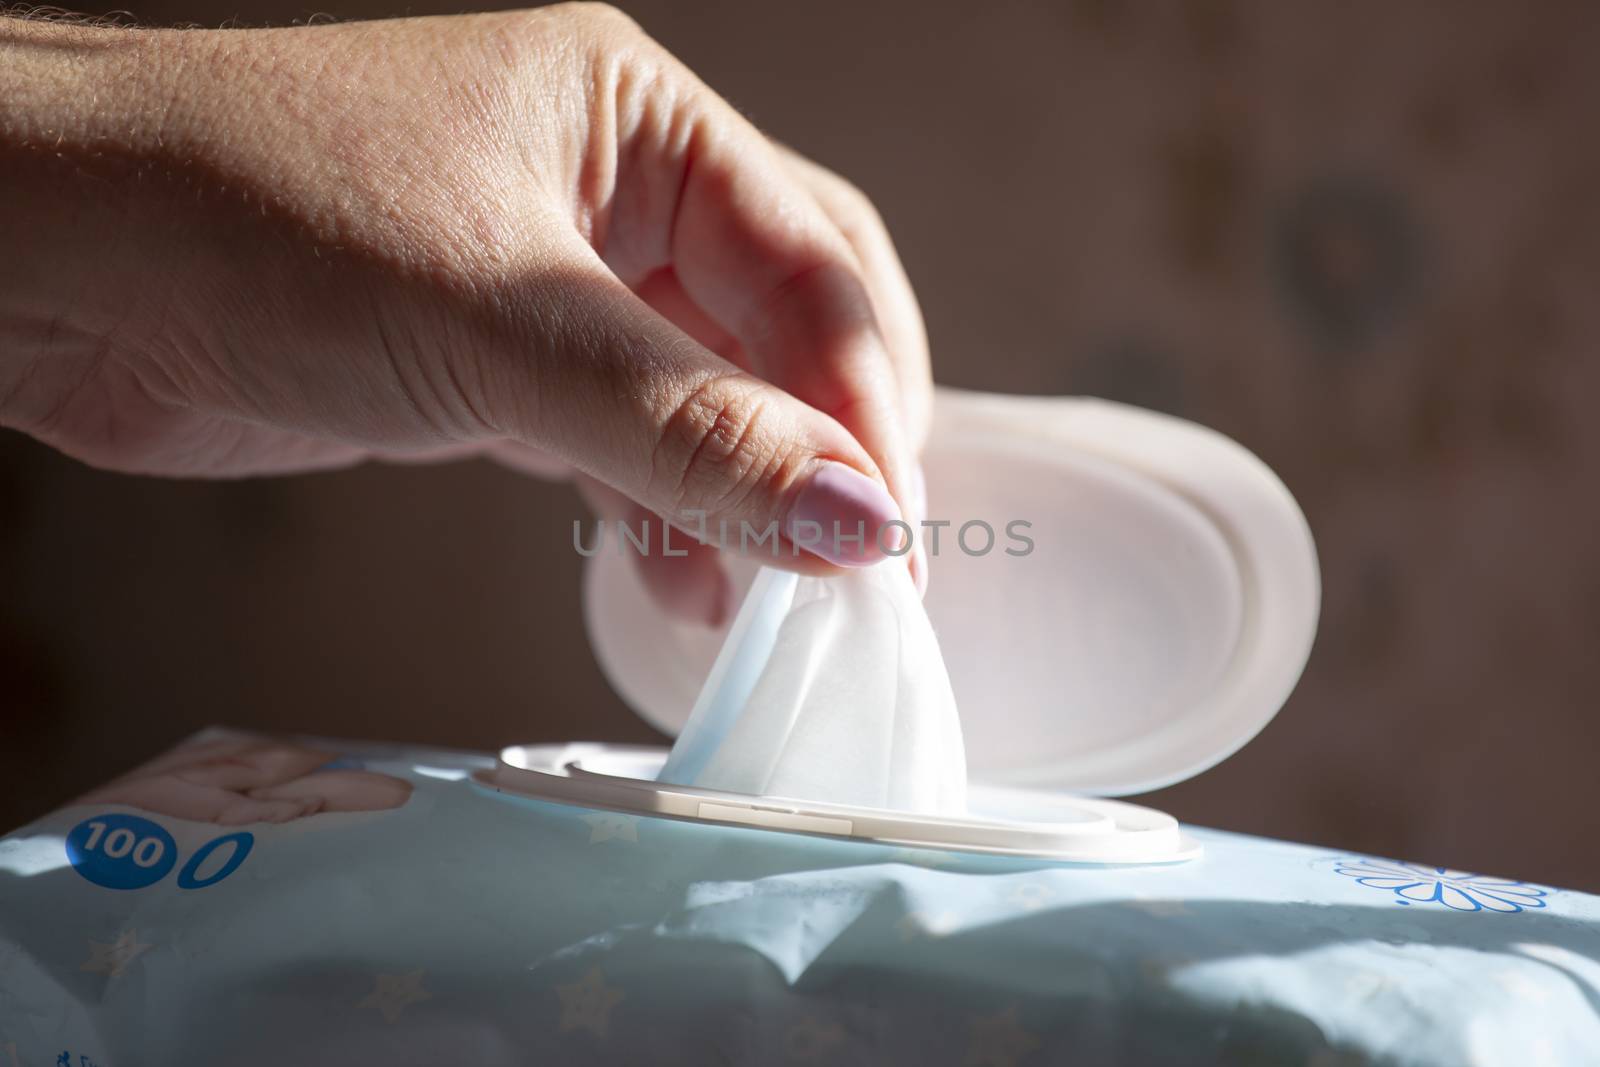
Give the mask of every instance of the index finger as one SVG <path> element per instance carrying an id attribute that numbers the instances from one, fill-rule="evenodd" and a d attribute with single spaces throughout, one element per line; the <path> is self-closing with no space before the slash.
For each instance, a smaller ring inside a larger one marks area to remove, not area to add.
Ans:
<path id="1" fill-rule="evenodd" d="M 876 471 L 907 515 L 912 499 L 911 449 L 900 406 L 897 378 L 876 315 L 861 263 L 853 248 L 760 132 L 713 93 L 693 81 L 694 89 L 681 94 L 674 115 L 633 133 L 640 140 L 621 156 L 618 186 L 659 187 L 662 168 L 680 174 L 675 200 L 659 197 L 642 206 L 621 202 L 612 227 L 629 232 L 648 226 L 662 238 L 650 254 L 643 255 L 638 241 L 628 248 L 630 263 L 639 271 L 671 266 L 687 295 L 739 344 L 755 373 L 845 426 L 879 467 Z M 654 174 L 626 173 L 629 167 Z"/>

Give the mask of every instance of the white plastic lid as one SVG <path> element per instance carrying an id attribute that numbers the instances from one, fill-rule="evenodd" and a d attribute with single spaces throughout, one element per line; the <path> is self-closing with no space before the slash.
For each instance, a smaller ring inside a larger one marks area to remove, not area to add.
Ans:
<path id="1" fill-rule="evenodd" d="M 974 786 L 966 815 L 951 817 L 711 790 L 656 781 L 668 751 L 658 748 L 576 743 L 504 748 L 495 768 L 474 773 L 473 780 L 486 789 L 551 802 L 639 815 L 849 839 L 914 848 L 950 850 L 1074 863 L 1139 864 L 1180 862 L 1200 855 L 1200 845 L 1183 835 L 1172 816 L 1124 802 L 1055 796 L 999 787 Z"/>
<path id="2" fill-rule="evenodd" d="M 927 603 L 955 689 L 972 781 L 1106 795 L 1142 792 L 1189 778 L 1234 753 L 1272 718 L 1292 690 L 1309 654 L 1319 612 L 1319 581 L 1314 546 L 1303 516 L 1282 483 L 1255 457 L 1225 437 L 1183 420 L 1094 399 L 1014 397 L 940 390 L 925 462 L 931 519 L 952 522 L 940 531 Z M 591 642 L 610 682 L 643 718 L 671 736 L 681 729 L 718 648 L 722 634 L 669 619 L 647 597 L 633 561 L 609 550 L 588 561 L 585 602 Z M 968 529 L 965 550 L 956 542 L 959 526 L 986 521 L 996 534 L 989 552 L 982 527 Z M 756 568 L 733 564 L 735 582 L 747 582 Z"/>

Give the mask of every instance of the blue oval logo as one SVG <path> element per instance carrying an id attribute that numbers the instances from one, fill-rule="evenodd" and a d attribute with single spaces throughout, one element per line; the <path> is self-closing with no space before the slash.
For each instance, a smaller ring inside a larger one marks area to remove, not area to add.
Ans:
<path id="1" fill-rule="evenodd" d="M 69 834 L 66 841 L 67 856 L 74 870 L 88 881 L 108 889 L 133 890 L 145 888 L 158 882 L 171 871 L 177 861 L 177 846 L 170 832 L 154 821 L 130 814 L 108 813 L 80 822 Z"/>

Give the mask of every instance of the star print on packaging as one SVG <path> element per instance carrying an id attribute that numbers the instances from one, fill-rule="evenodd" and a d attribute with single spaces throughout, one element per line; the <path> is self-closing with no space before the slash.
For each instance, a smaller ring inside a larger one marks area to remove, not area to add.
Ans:
<path id="1" fill-rule="evenodd" d="M 561 1004 L 560 1033 L 582 1028 L 601 1038 L 607 1037 L 611 1010 L 626 997 L 622 990 L 606 984 L 601 969 L 595 966 L 576 982 L 557 985 L 556 990 Z"/>
<path id="2" fill-rule="evenodd" d="M 128 929 L 121 932 L 113 943 L 101 943 L 91 939 L 88 943 L 90 955 L 81 965 L 80 971 L 104 974 L 113 978 L 120 977 L 134 960 L 152 947 L 149 943 L 140 942 L 136 929 Z"/>
<path id="3" fill-rule="evenodd" d="M 590 828 L 590 843 L 599 843 L 611 841 L 634 843 L 638 842 L 638 817 L 612 812 L 596 812 L 580 817 Z"/>
<path id="4" fill-rule="evenodd" d="M 814 1017 L 806 1017 L 789 1029 L 785 1041 L 785 1049 L 791 1059 L 810 1062 L 827 1059 L 834 1047 L 841 1043 L 845 1036 L 843 1028 L 837 1023 L 824 1021 Z"/>
<path id="5" fill-rule="evenodd" d="M 422 981 L 424 970 L 417 969 L 399 974 L 380 973 L 376 975 L 374 988 L 357 1006 L 363 1009 L 375 1008 L 389 1024 L 396 1023 L 406 1008 L 432 997 L 432 993 L 423 988 Z"/>
<path id="6" fill-rule="evenodd" d="M 1023 1057 L 1039 1047 L 1039 1041 L 1020 1025 L 1018 1009 L 1014 1005 L 992 1015 L 978 1017 L 972 1020 L 970 1041 L 965 1062 L 968 1067 L 1016 1067 Z"/>

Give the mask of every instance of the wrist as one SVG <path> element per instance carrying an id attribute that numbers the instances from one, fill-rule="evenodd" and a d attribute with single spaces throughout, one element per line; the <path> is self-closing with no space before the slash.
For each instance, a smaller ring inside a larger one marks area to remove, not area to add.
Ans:
<path id="1" fill-rule="evenodd" d="M 28 428 L 48 413 L 60 382 L 72 379 L 84 360 L 105 355 L 108 341 L 128 319 L 135 294 L 128 291 L 130 280 L 151 278 L 160 267 L 149 248 L 132 247 L 130 223 L 141 211 L 140 177 L 160 149 L 173 110 L 172 69 L 186 49 L 178 32 L 99 28 L 63 23 L 0 18 L 0 423 Z"/>

